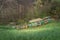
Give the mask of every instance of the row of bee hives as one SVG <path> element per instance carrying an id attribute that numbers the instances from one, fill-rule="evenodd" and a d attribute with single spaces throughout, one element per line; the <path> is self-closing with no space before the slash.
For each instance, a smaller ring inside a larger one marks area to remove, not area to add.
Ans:
<path id="1" fill-rule="evenodd" d="M 12 27 L 18 29 L 23 29 L 35 27 L 43 25 L 51 22 L 52 21 L 51 17 L 47 17 L 43 18 L 42 19 L 40 18 L 29 20 L 30 21 L 26 24 L 20 25 L 16 25 Z"/>

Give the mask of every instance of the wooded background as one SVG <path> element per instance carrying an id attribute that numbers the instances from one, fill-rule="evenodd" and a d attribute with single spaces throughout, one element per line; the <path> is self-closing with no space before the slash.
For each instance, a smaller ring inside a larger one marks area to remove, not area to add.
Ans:
<path id="1" fill-rule="evenodd" d="M 22 23 L 27 22 L 27 21 L 32 19 L 41 17 L 42 18 L 46 16 L 51 16 L 57 19 L 60 19 L 60 1 L 58 0 L 0 0 L 0 24 L 8 24 L 10 22 L 18 22 Z"/>

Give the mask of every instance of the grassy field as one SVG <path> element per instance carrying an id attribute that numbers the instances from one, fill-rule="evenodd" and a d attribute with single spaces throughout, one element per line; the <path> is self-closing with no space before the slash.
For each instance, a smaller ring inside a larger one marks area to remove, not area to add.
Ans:
<path id="1" fill-rule="evenodd" d="M 52 22 L 54 23 L 50 23 L 46 25 L 45 25 L 35 28 L 25 29 L 21 30 L 11 29 L 6 29 L 0 28 L 0 40 L 60 40 L 60 22 Z"/>

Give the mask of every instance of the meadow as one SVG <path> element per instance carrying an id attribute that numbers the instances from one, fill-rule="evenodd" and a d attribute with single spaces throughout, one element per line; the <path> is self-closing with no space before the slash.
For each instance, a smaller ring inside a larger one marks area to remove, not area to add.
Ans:
<path id="1" fill-rule="evenodd" d="M 20 30 L 14 29 L 10 29 L 0 28 L 0 40 L 60 40 L 60 22 L 52 22 L 54 23 L 50 23 L 39 27 L 33 28 L 24 29 Z M 0 27 L 3 27 L 2 24 Z"/>

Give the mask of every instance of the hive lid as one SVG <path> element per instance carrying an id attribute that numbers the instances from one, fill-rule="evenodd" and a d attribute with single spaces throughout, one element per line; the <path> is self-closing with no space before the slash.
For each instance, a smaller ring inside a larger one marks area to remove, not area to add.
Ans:
<path id="1" fill-rule="evenodd" d="M 43 20 L 41 18 L 37 18 L 37 19 L 30 20 L 29 22 L 35 22 Z"/>

